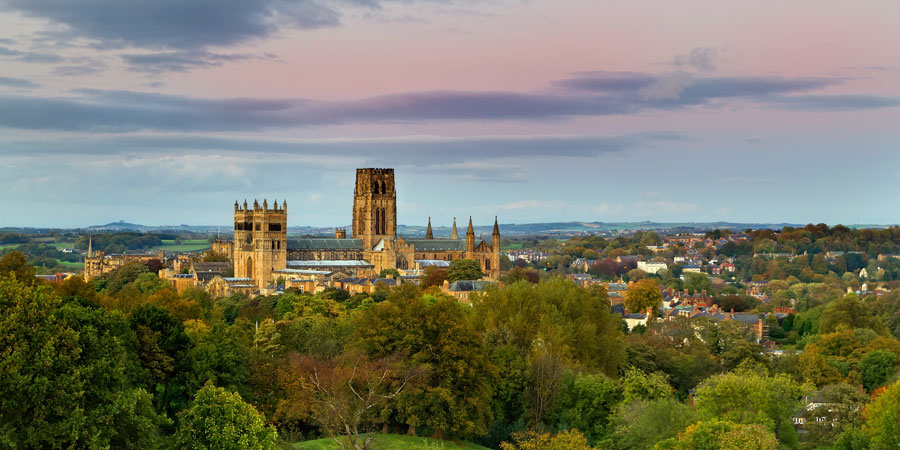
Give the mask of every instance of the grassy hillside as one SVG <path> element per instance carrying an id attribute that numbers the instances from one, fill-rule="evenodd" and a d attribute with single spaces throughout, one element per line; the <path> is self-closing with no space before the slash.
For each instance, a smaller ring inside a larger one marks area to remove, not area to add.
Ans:
<path id="1" fill-rule="evenodd" d="M 391 450 L 418 450 L 422 449 L 465 450 L 488 450 L 487 448 L 475 444 L 459 441 L 460 442 L 437 440 L 428 438 L 388 434 L 378 436 L 374 441 L 376 449 Z M 312 450 L 337 450 L 341 448 L 330 438 L 295 443 L 293 449 Z"/>
<path id="2" fill-rule="evenodd" d="M 210 248 L 211 246 L 206 239 L 186 239 L 180 244 L 176 244 L 174 240 L 162 239 L 162 245 L 153 248 L 153 250 L 162 250 L 170 252 L 188 252 L 205 250 Z"/>

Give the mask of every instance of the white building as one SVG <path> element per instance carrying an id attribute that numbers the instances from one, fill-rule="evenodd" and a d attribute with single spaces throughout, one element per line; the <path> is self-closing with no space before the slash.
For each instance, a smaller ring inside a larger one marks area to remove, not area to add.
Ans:
<path id="1" fill-rule="evenodd" d="M 637 261 L 637 269 L 641 270 L 649 274 L 657 274 L 660 270 L 668 269 L 667 263 L 662 261 Z"/>

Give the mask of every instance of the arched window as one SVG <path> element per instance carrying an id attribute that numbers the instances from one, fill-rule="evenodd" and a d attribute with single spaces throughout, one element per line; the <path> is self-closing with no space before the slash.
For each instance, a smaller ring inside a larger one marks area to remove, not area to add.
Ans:
<path id="1" fill-rule="evenodd" d="M 372 189 L 374 194 L 379 194 L 379 186 L 378 182 L 373 182 Z"/>
<path id="2" fill-rule="evenodd" d="M 246 265 L 245 277 L 253 278 L 253 266 L 252 257 L 248 257 Z"/>
<path id="3" fill-rule="evenodd" d="M 381 193 L 383 194 L 387 194 L 386 185 L 384 181 L 382 181 L 381 184 Z"/>

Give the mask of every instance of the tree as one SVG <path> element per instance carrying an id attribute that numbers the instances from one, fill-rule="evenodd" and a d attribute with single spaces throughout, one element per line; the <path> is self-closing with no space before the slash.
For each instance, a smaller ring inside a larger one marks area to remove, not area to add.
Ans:
<path id="1" fill-rule="evenodd" d="M 843 383 L 838 383 L 825 386 L 819 391 L 822 399 L 818 406 L 809 411 L 808 417 L 824 418 L 824 420 L 808 420 L 803 429 L 808 432 L 804 440 L 810 444 L 823 446 L 831 444 L 846 430 L 859 427 L 862 423 L 862 412 L 869 399 L 867 395 L 861 393 L 858 387 Z"/>
<path id="2" fill-rule="evenodd" d="M 660 305 L 663 300 L 660 287 L 654 279 L 645 279 L 637 282 L 632 285 L 626 290 L 625 299 L 625 305 L 628 310 L 634 312 L 645 312 L 649 311 L 651 315 L 655 315 L 655 311 Z"/>
<path id="3" fill-rule="evenodd" d="M 571 427 L 582 430 L 590 441 L 597 441 L 608 433 L 609 419 L 615 407 L 622 400 L 622 393 L 618 385 L 614 380 L 603 375 L 578 374 L 569 376 L 562 393 L 559 405 L 560 423 L 564 423 Z"/>
<path id="4" fill-rule="evenodd" d="M 667 377 L 663 374 L 658 372 L 649 374 L 637 368 L 632 367 L 626 370 L 625 375 L 621 382 L 621 387 L 623 395 L 623 402 L 626 404 L 636 400 L 653 400 L 663 398 L 669 398 L 672 394 L 672 387 L 668 384 Z"/>
<path id="5" fill-rule="evenodd" d="M 797 438 L 790 423 L 792 414 L 800 407 L 800 401 L 805 389 L 783 374 L 769 376 L 751 368 L 742 368 L 732 372 L 712 376 L 698 386 L 694 399 L 700 419 L 717 419 L 726 420 L 741 424 L 760 424 L 779 434 L 778 438 L 784 442 Z"/>
<path id="6" fill-rule="evenodd" d="M 379 278 L 386 278 L 391 275 L 395 279 L 400 277 L 400 273 L 397 269 L 393 268 L 384 268 L 379 274 Z"/>
<path id="7" fill-rule="evenodd" d="M 888 380 L 895 372 L 895 364 L 897 357 L 895 353 L 887 350 L 872 350 L 865 354 L 858 366 L 862 376 L 863 385 L 867 391 L 872 391 L 885 384 Z"/>
<path id="8" fill-rule="evenodd" d="M 880 319 L 876 316 L 871 307 L 854 294 L 848 294 L 843 297 L 835 300 L 828 304 L 822 313 L 820 321 L 819 329 L 821 333 L 826 333 L 838 330 L 839 327 L 854 328 L 868 328 L 882 334 L 886 333 L 886 329 Z"/>
<path id="9" fill-rule="evenodd" d="M 374 427 L 379 410 L 392 407 L 391 403 L 425 373 L 424 367 L 404 367 L 400 360 L 395 356 L 372 360 L 361 354 L 348 353 L 331 360 L 321 360 L 295 355 L 291 357 L 287 374 L 302 377 L 301 385 L 306 392 L 306 399 L 310 406 L 311 419 L 318 425 L 343 449 L 367 450 L 372 448 L 372 443 L 377 434 Z"/>
<path id="10" fill-rule="evenodd" d="M 423 277 L 421 281 L 422 287 L 441 286 L 448 277 L 448 270 L 434 265 L 428 266 L 423 270 Z"/>
<path id="11" fill-rule="evenodd" d="M 491 365 L 481 337 L 467 320 L 465 307 L 451 297 L 441 297 L 431 304 L 425 301 L 420 290 L 411 285 L 402 285 L 388 296 L 387 300 L 361 313 L 356 319 L 353 344 L 375 360 L 399 353 L 408 355 L 407 362 L 412 365 L 430 367 L 430 373 L 422 378 L 419 389 L 402 393 L 397 408 L 398 417 L 413 428 L 423 426 L 435 430 L 435 435 L 439 437 L 446 431 L 467 434 L 485 434 L 492 419 L 491 404 L 491 384 L 496 376 L 495 368 Z"/>
<path id="12" fill-rule="evenodd" d="M 863 429 L 870 438 L 873 450 L 883 450 L 900 448 L 900 382 L 896 382 L 878 395 L 873 402 L 866 407 L 864 414 L 866 421 Z"/>
<path id="13" fill-rule="evenodd" d="M 477 261 L 470 259 L 458 259 L 450 262 L 447 279 L 448 281 L 452 282 L 460 280 L 476 280 L 481 279 L 484 275 L 481 270 L 481 266 Z"/>
<path id="14" fill-rule="evenodd" d="M 214 386 L 212 383 L 208 383 L 194 395 L 192 406 L 179 414 L 180 420 L 179 426 L 174 438 L 177 448 L 193 450 L 234 449 L 266 450 L 276 448 L 277 433 L 274 427 L 265 425 L 265 418 L 251 405 L 244 402 L 239 395 Z"/>
<path id="15" fill-rule="evenodd" d="M 637 400 L 630 402 L 623 402 L 617 409 L 610 421 L 612 430 L 604 448 L 617 448 L 623 450 L 651 450 L 655 443 L 674 437 L 695 421 L 695 413 L 693 409 L 673 398 L 669 397 L 649 401 Z"/>
<path id="16" fill-rule="evenodd" d="M 3 350 L 0 354 L 0 448 L 145 448 L 153 445 L 160 420 L 153 411 L 148 392 L 130 387 L 128 376 L 129 362 L 122 342 L 131 339 L 121 317 L 109 314 L 104 309 L 73 299 L 64 303 L 46 287 L 27 286 L 12 278 L 0 278 L 0 346 Z"/>
<path id="17" fill-rule="evenodd" d="M 540 433 L 533 431 L 526 431 L 513 434 L 513 443 L 503 442 L 500 446 L 501 450 L 594 450 L 588 443 L 586 437 L 577 430 L 564 430 L 555 435 L 548 433 Z"/>
<path id="18" fill-rule="evenodd" d="M 669 439 L 658 444 L 655 448 L 661 450 L 775 450 L 779 448 L 778 441 L 773 433 L 762 426 L 754 424 L 737 424 L 732 422 L 710 419 L 690 426 L 676 439 Z"/>
<path id="19" fill-rule="evenodd" d="M 701 273 L 687 273 L 685 277 L 684 286 L 683 284 L 684 290 L 692 292 L 700 292 L 705 291 L 710 292 L 712 289 L 712 285 L 708 275 Z"/>
<path id="20" fill-rule="evenodd" d="M 24 284 L 31 285 L 35 283 L 35 269 L 33 265 L 29 264 L 26 257 L 22 252 L 17 251 L 13 251 L 0 258 L 0 277 L 5 277 L 12 276 Z"/>

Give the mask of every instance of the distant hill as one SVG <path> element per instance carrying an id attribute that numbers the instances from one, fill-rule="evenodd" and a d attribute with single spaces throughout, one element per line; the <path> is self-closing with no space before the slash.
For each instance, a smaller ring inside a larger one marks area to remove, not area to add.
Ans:
<path id="1" fill-rule="evenodd" d="M 652 230 L 668 234 L 702 232 L 718 229 L 727 229 L 741 231 L 748 229 L 780 229 L 786 226 L 802 227 L 807 224 L 787 223 L 701 222 L 585 222 L 574 221 L 570 222 L 518 223 L 500 223 L 501 234 L 506 237 L 539 235 L 554 236 L 569 236 L 587 234 L 596 234 L 611 236 L 641 230 Z M 99 231 L 175 232 L 210 234 L 220 233 L 224 238 L 232 235 L 232 225 L 176 225 L 150 226 L 120 221 L 73 230 L 94 232 Z M 292 236 L 333 236 L 335 228 L 351 229 L 350 225 L 341 225 L 336 227 L 288 226 L 288 233 Z M 415 238 L 425 237 L 426 226 L 418 225 L 398 225 L 399 235 Z M 481 238 L 489 239 L 492 232 L 492 223 L 475 226 L 475 234 Z M 441 238 L 449 237 L 451 233 L 450 226 L 437 226 L 433 226 L 434 236 Z M 0 228 L 3 231 L 30 233 L 40 229 L 30 228 Z M 862 225 L 846 225 L 851 228 L 887 228 L 891 225 L 868 224 Z M 458 232 L 460 237 L 464 236 L 467 223 L 458 223 Z"/>

